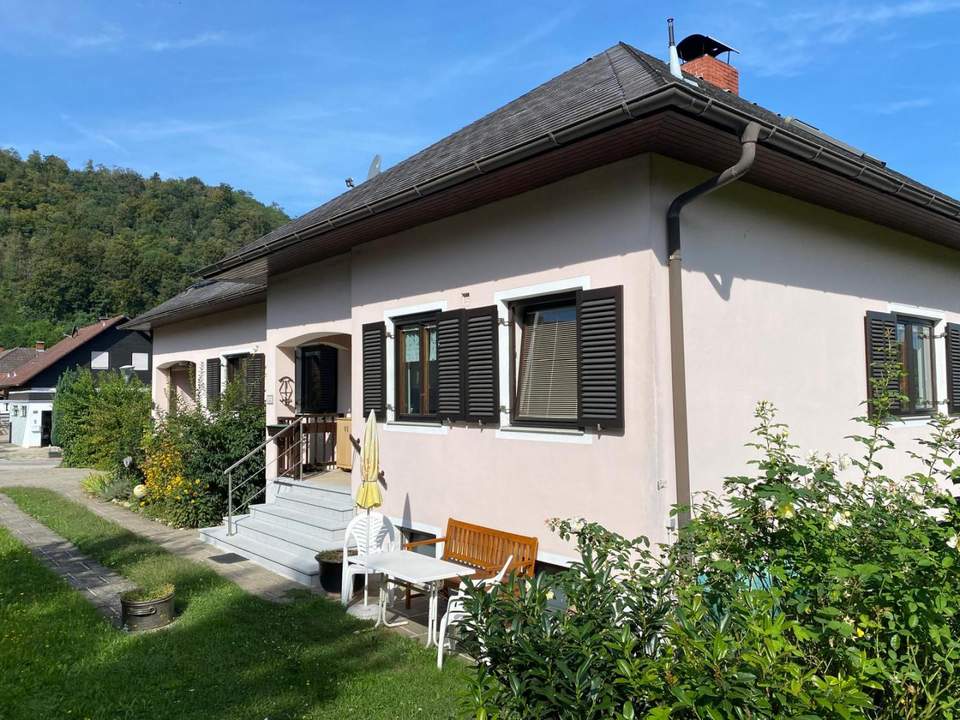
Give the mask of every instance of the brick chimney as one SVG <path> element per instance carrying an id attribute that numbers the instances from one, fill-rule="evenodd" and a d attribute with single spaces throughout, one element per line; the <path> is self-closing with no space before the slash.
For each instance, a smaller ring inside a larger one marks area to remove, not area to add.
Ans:
<path id="1" fill-rule="evenodd" d="M 35 342 L 35 350 L 38 352 L 44 352 L 45 350 L 45 342 L 40 340 L 39 340 Z"/>
<path id="2" fill-rule="evenodd" d="M 725 91 L 739 95 L 739 71 L 731 65 L 708 55 L 703 55 L 682 65 L 680 70 L 696 78 L 701 79 Z"/>
<path id="3" fill-rule="evenodd" d="M 739 73 L 729 62 L 731 54 L 739 51 L 730 46 L 709 36 L 698 34 L 693 34 L 683 39 L 677 46 L 679 56 L 685 63 L 680 67 L 684 73 L 705 81 L 725 91 L 739 95 Z M 726 62 L 717 58 L 717 56 L 726 53 Z"/>

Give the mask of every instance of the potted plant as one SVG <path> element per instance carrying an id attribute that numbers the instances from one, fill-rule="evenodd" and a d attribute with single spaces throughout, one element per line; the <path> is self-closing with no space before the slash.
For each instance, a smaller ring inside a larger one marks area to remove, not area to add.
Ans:
<path id="1" fill-rule="evenodd" d="M 146 588 L 136 588 L 121 595 L 121 614 L 123 626 L 130 631 L 139 631 L 160 628 L 172 622 L 174 618 L 174 604 L 175 586 L 170 583 L 164 583 Z"/>
<path id="2" fill-rule="evenodd" d="M 316 555 L 320 570 L 319 577 L 321 586 L 326 592 L 340 594 L 342 589 L 343 554 L 342 549 L 322 551 Z M 362 588 L 363 577 L 356 574 L 353 578 L 354 592 Z M 351 551 L 348 555 L 355 555 L 356 551 Z"/>

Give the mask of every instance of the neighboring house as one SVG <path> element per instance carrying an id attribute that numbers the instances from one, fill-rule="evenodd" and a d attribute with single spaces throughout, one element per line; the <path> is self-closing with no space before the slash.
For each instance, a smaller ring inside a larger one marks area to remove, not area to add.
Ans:
<path id="1" fill-rule="evenodd" d="M 188 367 L 196 381 L 186 390 L 203 403 L 216 401 L 230 362 L 263 363 L 268 424 L 315 412 L 350 416 L 356 438 L 370 409 L 380 418 L 385 512 L 409 530 L 439 535 L 449 517 L 540 537 L 541 561 L 562 565 L 573 552 L 544 525 L 550 517 L 586 517 L 619 532 L 668 542 L 676 526 L 670 507 L 749 469 L 754 405 L 764 399 L 774 402 L 802 448 L 855 453 L 850 419 L 863 411 L 870 357 L 888 329 L 899 342 L 906 369 L 904 424 L 891 432 L 900 449 L 911 448 L 932 411 L 960 411 L 960 203 L 795 118 L 778 115 L 738 96 L 737 70 L 715 58 L 724 46 L 695 35 L 681 46 L 688 74 L 678 78 L 665 63 L 624 43 L 607 50 L 204 270 L 204 281 L 125 325 L 154 333 L 153 399 L 162 410 L 178 365 Z M 304 534 L 318 511 L 291 505 L 309 486 L 282 479 L 270 482 L 271 498 L 235 536 L 209 531 L 207 537 L 301 580 L 312 560 Z M 690 203 L 668 233 L 668 211 L 677 196 L 738 162 L 739 181 Z M 905 471 L 906 453 L 885 460 L 889 473 Z M 277 524 L 282 516 L 301 525 L 289 533 Z M 352 490 L 359 483 L 359 464 L 353 463 Z M 285 556 L 270 550 L 286 541 Z"/>
<path id="2" fill-rule="evenodd" d="M 41 341 L 37 341 L 35 348 L 27 348 L 19 347 L 0 350 L 0 378 L 30 360 L 45 349 L 45 344 Z M 0 391 L 0 437 L 5 437 L 9 442 L 10 432 L 10 404 L 5 392 Z"/>
<path id="3" fill-rule="evenodd" d="M 10 442 L 25 447 L 43 447 L 51 444 L 53 399 L 60 376 L 67 370 L 82 367 L 90 368 L 93 372 L 126 370 L 136 374 L 146 383 L 150 382 L 151 339 L 148 333 L 120 329 L 119 325 L 129 318 L 116 316 L 79 328 L 47 350 L 38 342 L 35 355 L 31 359 L 0 376 L 0 390 L 4 395 L 10 417 Z"/>

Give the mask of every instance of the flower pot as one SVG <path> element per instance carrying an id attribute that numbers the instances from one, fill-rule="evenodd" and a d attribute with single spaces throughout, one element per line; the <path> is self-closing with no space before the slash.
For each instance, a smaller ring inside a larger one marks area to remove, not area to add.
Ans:
<path id="1" fill-rule="evenodd" d="M 341 561 L 325 560 L 317 556 L 319 567 L 319 579 L 322 589 L 329 593 L 340 594 L 342 589 L 342 579 L 343 565 Z M 353 591 L 355 592 L 363 588 L 363 575 L 353 575 Z"/>
<path id="2" fill-rule="evenodd" d="M 132 632 L 156 629 L 170 624 L 174 619 L 174 602 L 175 592 L 171 591 L 168 595 L 155 599 L 139 601 L 127 600 L 121 596 L 121 616 L 123 625 L 127 630 Z"/>

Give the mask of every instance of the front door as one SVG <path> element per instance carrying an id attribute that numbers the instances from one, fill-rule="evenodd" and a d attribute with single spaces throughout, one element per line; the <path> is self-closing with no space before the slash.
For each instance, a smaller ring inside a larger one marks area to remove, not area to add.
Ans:
<path id="1" fill-rule="evenodd" d="M 47 447 L 51 445 L 52 425 L 52 411 L 46 410 L 41 412 L 41 447 Z"/>
<path id="2" fill-rule="evenodd" d="M 298 354 L 299 364 L 298 372 L 300 383 L 299 394 L 299 413 L 304 414 L 314 414 L 331 415 L 336 414 L 338 402 L 337 386 L 338 376 L 338 352 L 336 348 L 328 345 L 316 345 L 300 348 Z"/>

